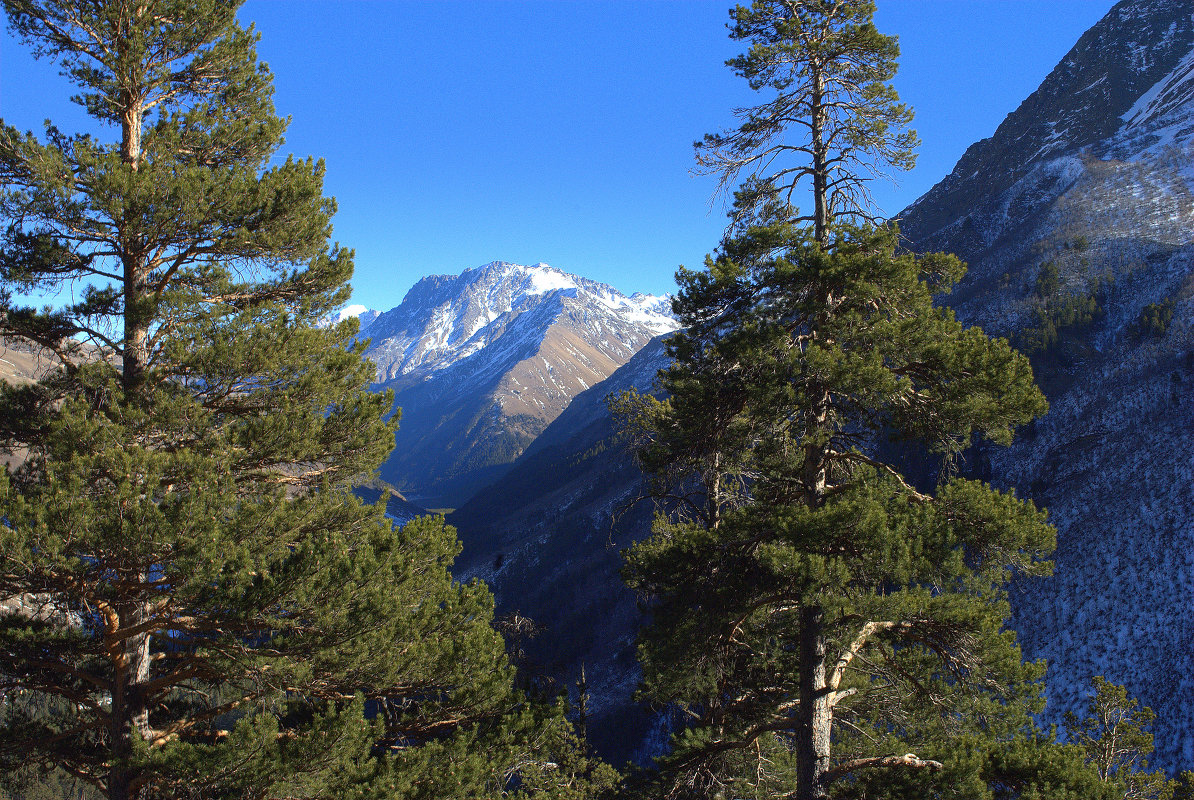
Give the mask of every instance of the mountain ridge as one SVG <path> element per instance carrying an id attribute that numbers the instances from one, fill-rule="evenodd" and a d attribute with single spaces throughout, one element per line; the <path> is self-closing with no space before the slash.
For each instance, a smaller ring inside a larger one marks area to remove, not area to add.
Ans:
<path id="1" fill-rule="evenodd" d="M 915 241 L 924 241 L 943 226 L 953 210 L 974 208 L 981 196 L 996 196 L 1007 190 L 1047 155 L 1064 152 L 1074 153 L 1109 140 L 1124 129 L 1123 116 L 1133 111 L 1144 97 L 1176 74 L 1186 76 L 1177 83 L 1190 89 L 1189 71 L 1177 69 L 1190 57 L 1190 43 L 1194 35 L 1194 10 L 1182 14 L 1181 4 L 1166 0 L 1122 0 L 1081 37 L 1032 94 L 1004 119 L 992 136 L 975 142 L 965 151 L 950 174 L 898 215 L 904 235 Z M 1175 109 L 1171 103 L 1149 104 L 1136 112 L 1130 128 L 1142 131 Z M 974 192 L 974 180 L 982 177 L 981 195 Z M 1173 91 L 1164 94 L 1172 101 Z"/>
<path id="2" fill-rule="evenodd" d="M 638 294 L 627 296 L 607 285 L 539 263 L 529 266 L 497 261 L 454 275 L 429 276 L 414 284 L 400 305 L 375 317 L 362 334 L 372 341 L 365 354 L 378 368 L 378 388 L 392 389 L 403 414 L 393 455 L 381 469 L 381 476 L 424 505 L 455 508 L 484 483 L 496 478 L 578 393 L 604 380 L 653 337 L 676 326 L 668 298 Z"/>
<path id="3" fill-rule="evenodd" d="M 1028 657 L 1048 659 L 1049 723 L 1085 707 L 1090 678 L 1098 673 L 1122 685 L 1156 712 L 1154 765 L 1173 770 L 1194 765 L 1194 619 L 1188 601 L 1194 594 L 1194 522 L 1184 510 L 1194 505 L 1190 453 L 1194 448 L 1194 408 L 1188 388 L 1194 380 L 1194 61 L 1194 11 L 1189 4 L 1162 0 L 1124 0 L 1086 33 L 1035 93 L 1003 122 L 992 137 L 971 146 L 950 175 L 901 214 L 901 231 L 913 251 L 949 250 L 969 263 L 969 272 L 948 301 L 963 321 L 1008 337 L 1031 353 L 1036 374 L 1051 407 L 1006 450 L 986 449 L 974 455 L 974 468 L 998 485 L 1013 488 L 1048 508 L 1058 532 L 1054 577 L 1016 587 L 1012 624 Z M 1059 99 L 1055 113 L 1038 105 L 1050 97 Z"/>

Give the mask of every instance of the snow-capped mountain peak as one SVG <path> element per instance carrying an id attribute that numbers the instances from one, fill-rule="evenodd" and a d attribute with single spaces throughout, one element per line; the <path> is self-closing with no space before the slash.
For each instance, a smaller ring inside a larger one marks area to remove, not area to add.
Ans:
<path id="1" fill-rule="evenodd" d="M 377 365 L 378 383 L 394 389 L 403 414 L 396 452 L 382 471 L 384 477 L 417 497 L 434 496 L 433 505 L 455 505 L 459 498 L 436 484 L 447 478 L 461 479 L 509 463 L 578 393 L 602 381 L 656 335 L 676 329 L 668 298 L 641 294 L 627 296 L 612 287 L 544 264 L 522 265 L 497 261 L 453 275 L 427 276 L 414 285 L 399 306 L 379 316 L 369 327 L 370 347 L 366 354 Z"/>
<path id="2" fill-rule="evenodd" d="M 414 373 L 428 373 L 447 368 L 485 348 L 506 334 L 507 329 L 523 314 L 549 303 L 560 310 L 587 308 L 591 324 L 628 325 L 653 335 L 675 329 L 677 324 L 670 314 L 670 299 L 638 294 L 628 297 L 608 285 L 570 274 L 541 262 L 530 266 L 498 261 L 463 271 L 459 276 L 431 275 L 417 282 L 399 306 L 381 315 L 369 330 L 374 342 L 368 354 L 378 366 L 379 383 Z"/>
<path id="3" fill-rule="evenodd" d="M 382 313 L 359 304 L 352 304 L 329 314 L 321 320 L 321 325 L 328 326 L 337 324 L 351 318 L 358 318 L 361 332 Z"/>

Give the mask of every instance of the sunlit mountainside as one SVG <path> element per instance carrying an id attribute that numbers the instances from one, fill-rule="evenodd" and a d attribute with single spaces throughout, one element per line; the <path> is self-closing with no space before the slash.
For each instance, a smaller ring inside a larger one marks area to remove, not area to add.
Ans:
<path id="1" fill-rule="evenodd" d="M 416 283 L 399 306 L 376 317 L 362 331 L 372 341 L 366 354 L 378 367 L 378 386 L 394 390 L 403 415 L 395 451 L 381 474 L 416 502 L 433 507 L 458 505 L 476 488 L 500 474 L 577 394 L 604 380 L 655 335 L 675 328 L 667 299 L 644 295 L 625 296 L 611 287 L 540 264 L 529 266 L 496 262 L 452 276 L 429 276 Z"/>

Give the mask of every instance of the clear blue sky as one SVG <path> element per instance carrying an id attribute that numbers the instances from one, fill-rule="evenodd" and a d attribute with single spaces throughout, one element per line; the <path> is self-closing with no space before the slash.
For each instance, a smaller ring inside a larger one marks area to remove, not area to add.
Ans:
<path id="1" fill-rule="evenodd" d="M 758 100 L 722 63 L 740 48 L 726 36 L 728 2 L 700 0 L 394 1 L 374 0 L 249 0 L 240 15 L 261 31 L 260 55 L 275 72 L 276 107 L 291 118 L 285 151 L 326 159 L 328 192 L 339 200 L 334 237 L 357 252 L 353 302 L 388 310 L 421 275 L 458 272 L 494 260 L 548 264 L 611 284 L 625 292 L 670 292 L 676 265 L 698 266 L 720 237 L 725 210 L 711 201 L 715 178 L 690 176 L 693 140 L 731 123 L 730 109 Z M 884 213 L 895 214 L 947 174 L 969 144 L 988 135 L 1037 86 L 1075 41 L 1114 4 L 1110 0 L 878 0 L 877 26 L 900 39 L 902 54 L 896 89 L 917 114 L 915 126 L 923 141 L 918 166 L 895 187 L 878 186 L 877 198 Z M 0 41 L 0 114 L 9 124 L 37 130 L 46 117 L 68 131 L 88 124 L 65 99 L 73 92 L 49 62 L 37 62 L 5 32 Z"/>

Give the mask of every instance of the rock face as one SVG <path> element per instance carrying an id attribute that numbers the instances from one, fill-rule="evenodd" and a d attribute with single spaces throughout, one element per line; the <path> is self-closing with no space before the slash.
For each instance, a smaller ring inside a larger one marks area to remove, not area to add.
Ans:
<path id="1" fill-rule="evenodd" d="M 1157 713 L 1155 765 L 1185 769 L 1194 763 L 1194 504 L 1194 178 L 1194 8 L 1185 0 L 1124 0 L 1086 33 L 1034 94 L 1002 123 L 995 135 L 972 146 L 947 178 L 902 213 L 901 229 L 913 250 L 957 252 L 971 269 L 949 302 L 963 320 L 1008 337 L 1032 353 L 1038 379 L 1052 406 L 1009 450 L 980 453 L 980 470 L 995 483 L 1014 486 L 1048 508 L 1058 533 L 1055 576 L 1018 588 L 1013 622 L 1029 657 L 1049 659 L 1049 716 L 1081 709 L 1093 674 L 1120 683 Z"/>
<path id="2" fill-rule="evenodd" d="M 1191 124 L 1191 96 L 1194 91 L 1194 60 L 1189 49 L 1194 38 L 1194 14 L 1182 0 L 1124 0 L 1087 31 L 1032 95 L 1004 120 L 993 136 L 970 146 L 950 174 L 900 215 L 903 233 L 924 247 L 948 244 L 960 252 L 972 253 L 1009 242 L 1000 242 L 1080 179 L 1089 162 L 1162 155 L 1188 140 Z M 1123 205 L 1121 196 L 1107 196 L 1108 205 Z"/>
<path id="3" fill-rule="evenodd" d="M 366 354 L 377 366 L 379 387 L 393 389 L 403 414 L 395 451 L 380 473 L 420 505 L 433 507 L 456 506 L 483 484 L 497 477 L 566 406 L 576 394 L 604 380 L 655 335 L 675 328 L 668 299 L 643 295 L 625 296 L 610 287 L 541 264 L 526 266 L 496 262 L 452 276 L 430 276 L 415 284 L 399 306 L 372 319 L 365 332 L 372 342 Z"/>
<path id="4" fill-rule="evenodd" d="M 0 343 L 0 380 L 16 385 L 31 383 L 44 377 L 49 373 L 61 367 L 52 353 L 36 345 L 22 341 L 10 340 Z"/>

